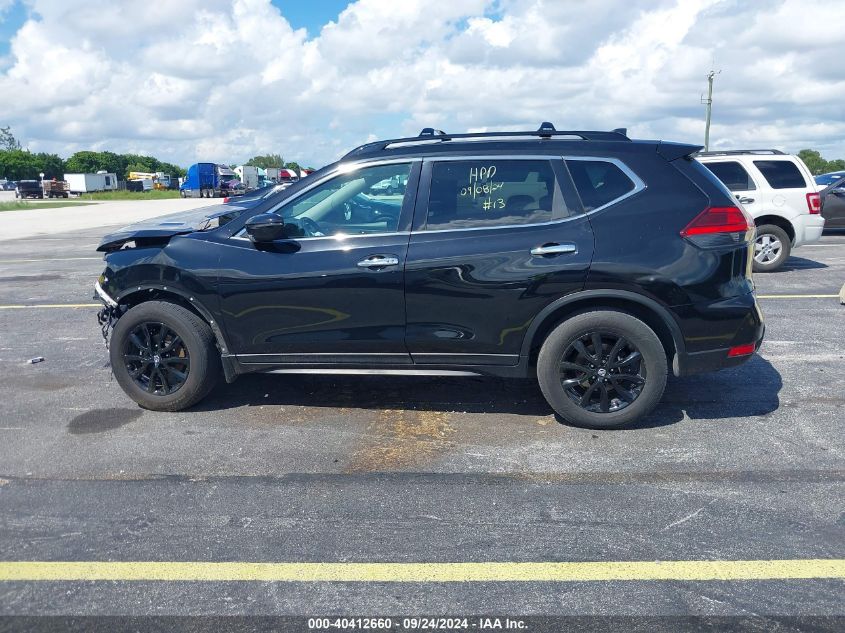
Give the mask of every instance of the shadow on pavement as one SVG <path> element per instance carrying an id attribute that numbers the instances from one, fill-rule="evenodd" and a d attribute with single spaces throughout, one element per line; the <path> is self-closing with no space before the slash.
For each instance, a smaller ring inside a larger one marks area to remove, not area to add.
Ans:
<path id="1" fill-rule="evenodd" d="M 547 416 L 553 413 L 534 381 L 489 377 L 468 377 L 458 378 L 436 377 L 298 375 L 275 375 L 255 374 L 241 377 L 232 385 L 221 384 L 212 395 L 192 410 L 209 411 L 246 406 L 264 406 L 268 405 L 386 410 L 401 409 L 428 411 Z M 684 414 L 694 420 L 722 419 L 766 415 L 778 409 L 781 376 L 767 360 L 756 354 L 745 365 L 716 372 L 677 379 L 670 376 L 662 401 L 651 415 L 634 428 L 644 429 L 671 425 L 684 419 Z"/>
<path id="2" fill-rule="evenodd" d="M 828 265 L 817 261 L 791 255 L 780 269 L 765 274 L 775 274 L 797 270 L 815 269 L 828 268 Z"/>

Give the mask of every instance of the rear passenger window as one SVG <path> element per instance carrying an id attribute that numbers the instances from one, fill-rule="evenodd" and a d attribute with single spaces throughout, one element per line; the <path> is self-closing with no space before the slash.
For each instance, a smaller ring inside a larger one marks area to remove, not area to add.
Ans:
<path id="1" fill-rule="evenodd" d="M 624 172 L 621 168 L 612 162 L 595 160 L 575 160 L 569 159 L 566 163 L 586 211 L 591 211 L 609 204 L 623 197 L 635 189 L 635 184 Z"/>
<path id="2" fill-rule="evenodd" d="M 762 161 L 754 161 L 754 165 L 758 168 L 772 188 L 776 189 L 799 188 L 806 188 L 807 184 L 797 165 L 789 161 L 782 160 L 774 161 L 760 160 Z"/>
<path id="3" fill-rule="evenodd" d="M 548 222 L 553 219 L 553 204 L 555 193 L 555 176 L 550 162 L 542 160 L 473 160 L 469 161 L 442 161 L 433 164 L 427 217 L 424 230 L 446 230 L 472 228 L 490 228 L 502 226 L 534 224 Z"/>
<path id="4" fill-rule="evenodd" d="M 749 174 L 739 162 L 733 161 L 726 161 L 722 162 L 711 162 L 703 163 L 705 167 L 713 173 L 721 182 L 727 186 L 730 191 L 748 191 L 756 189 L 754 183 Z"/>

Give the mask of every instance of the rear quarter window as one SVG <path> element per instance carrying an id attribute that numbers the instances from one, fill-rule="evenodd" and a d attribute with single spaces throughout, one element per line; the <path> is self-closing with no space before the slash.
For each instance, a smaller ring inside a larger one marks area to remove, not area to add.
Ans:
<path id="1" fill-rule="evenodd" d="M 807 188 L 808 185 L 797 165 L 789 161 L 781 160 L 776 161 L 768 160 L 752 161 L 773 189 Z"/>
<path id="2" fill-rule="evenodd" d="M 567 159 L 566 164 L 583 204 L 584 209 L 588 212 L 607 205 L 624 197 L 635 189 L 636 185 L 621 168 L 612 162 L 600 160 L 579 160 Z"/>
<path id="3" fill-rule="evenodd" d="M 740 163 L 736 161 L 721 161 L 701 163 L 709 170 L 731 191 L 746 191 L 755 190 L 756 188 L 750 175 Z"/>

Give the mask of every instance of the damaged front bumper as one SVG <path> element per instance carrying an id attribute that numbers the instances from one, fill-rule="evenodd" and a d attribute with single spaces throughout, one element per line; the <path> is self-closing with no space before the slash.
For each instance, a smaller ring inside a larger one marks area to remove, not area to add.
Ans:
<path id="1" fill-rule="evenodd" d="M 94 284 L 95 293 L 94 298 L 100 300 L 108 307 L 117 308 L 118 304 L 102 287 L 98 279 Z"/>
<path id="2" fill-rule="evenodd" d="M 97 320 L 101 329 L 106 348 L 108 348 L 109 338 L 109 332 L 122 314 L 123 310 L 119 305 L 102 287 L 99 280 L 94 283 L 95 294 L 93 298 L 101 301 L 105 306 L 97 312 Z"/>

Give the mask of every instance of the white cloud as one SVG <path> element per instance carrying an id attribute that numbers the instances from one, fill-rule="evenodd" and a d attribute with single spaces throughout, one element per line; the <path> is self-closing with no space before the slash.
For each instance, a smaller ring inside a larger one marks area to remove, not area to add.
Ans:
<path id="1" fill-rule="evenodd" d="M 773 146 L 792 151 L 812 145 L 830 157 L 845 157 L 845 66 L 838 64 L 840 43 L 833 29 L 819 28 L 823 16 L 837 14 L 835 0 L 785 0 L 775 3 L 739 3 L 732 0 L 593 0 L 588 3 L 571 0 L 358 0 L 310 39 L 304 29 L 294 29 L 268 0 L 197 0 L 136 2 L 109 0 L 27 0 L 33 15 L 14 36 L 0 79 L 0 116 L 31 149 L 64 153 L 88 148 L 143 152 L 186 164 L 199 160 L 239 161 L 257 153 L 274 152 L 317 166 L 372 138 L 412 134 L 429 125 L 452 131 L 533 127 L 545 119 L 569 129 L 628 127 L 632 135 L 699 142 L 703 135 L 703 106 L 698 102 L 712 61 L 722 72 L 717 76 L 711 137 L 715 146 Z"/>

